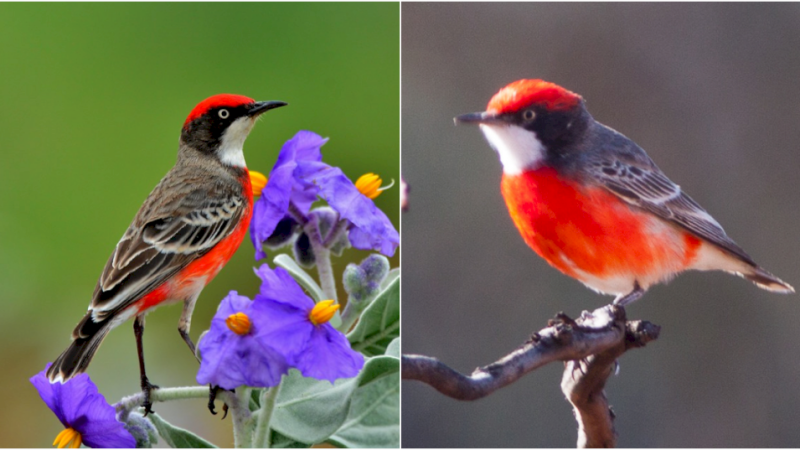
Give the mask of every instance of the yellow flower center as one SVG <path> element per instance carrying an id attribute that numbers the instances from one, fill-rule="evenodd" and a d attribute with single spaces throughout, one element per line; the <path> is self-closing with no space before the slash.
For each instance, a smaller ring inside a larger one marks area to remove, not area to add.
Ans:
<path id="1" fill-rule="evenodd" d="M 251 184 L 252 188 L 253 196 L 260 196 L 263 189 L 266 185 L 268 180 L 266 176 L 259 172 L 250 170 L 249 172 Z"/>
<path id="2" fill-rule="evenodd" d="M 237 313 L 229 315 L 226 320 L 226 325 L 235 333 L 239 335 L 245 335 L 249 333 L 251 328 L 251 323 L 248 316 L 244 313 L 238 311 Z"/>
<path id="3" fill-rule="evenodd" d="M 394 182 L 388 186 L 381 188 L 382 180 L 379 176 L 373 173 L 368 173 L 361 176 L 355 183 L 356 188 L 365 196 L 370 199 L 375 199 L 383 191 L 393 186 Z"/>
<path id="4" fill-rule="evenodd" d="M 66 428 L 57 435 L 53 443 L 57 448 L 79 448 L 82 442 L 82 437 L 79 432 L 72 428 Z"/>
<path id="5" fill-rule="evenodd" d="M 323 324 L 329 321 L 333 316 L 335 312 L 339 309 L 340 305 L 334 305 L 334 300 L 324 300 L 316 304 L 309 314 L 310 321 L 315 325 Z"/>

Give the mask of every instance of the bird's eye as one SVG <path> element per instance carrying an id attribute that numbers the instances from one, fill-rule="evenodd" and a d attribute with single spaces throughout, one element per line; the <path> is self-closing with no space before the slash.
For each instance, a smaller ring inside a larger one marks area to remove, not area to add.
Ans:
<path id="1" fill-rule="evenodd" d="M 523 116 L 524 120 L 529 121 L 531 121 L 535 119 L 536 115 L 534 111 L 532 110 L 526 110 L 525 112 L 524 110 Z"/>
<path id="2" fill-rule="evenodd" d="M 218 112 L 218 116 L 222 119 L 226 119 L 228 118 L 230 114 L 228 110 L 226 109 L 220 109 Z"/>

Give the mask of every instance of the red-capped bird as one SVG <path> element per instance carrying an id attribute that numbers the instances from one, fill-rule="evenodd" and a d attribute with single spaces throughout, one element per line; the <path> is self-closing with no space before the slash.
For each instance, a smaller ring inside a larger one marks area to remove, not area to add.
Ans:
<path id="1" fill-rule="evenodd" d="M 259 116 L 267 110 L 287 105 L 279 101 L 258 102 L 242 95 L 219 94 L 200 102 L 190 113 L 181 130 L 177 162 L 148 196 L 114 250 L 100 277 L 87 313 L 73 331 L 71 344 L 48 369 L 47 375 L 52 382 L 65 381 L 86 370 L 97 349 L 110 330 L 133 317 L 141 375 L 141 385 L 145 395 L 145 411 L 150 412 L 150 392 L 155 386 L 149 383 L 145 370 L 142 346 L 142 337 L 146 313 L 163 304 L 182 301 L 184 306 L 177 329 L 194 354 L 195 346 L 189 336 L 192 311 L 200 293 L 230 259 L 246 235 L 252 214 L 253 196 L 249 174 L 243 154 L 243 144 Z"/>
<path id="2" fill-rule="evenodd" d="M 455 121 L 478 124 L 491 146 L 498 152 L 503 168 L 501 190 L 512 218 L 526 243 L 552 266 L 601 293 L 616 295 L 615 304 L 626 305 L 640 298 L 651 285 L 668 280 L 684 270 L 720 270 L 741 276 L 770 291 L 784 293 L 794 292 L 793 288 L 759 266 L 724 231 L 721 225 L 665 175 L 638 145 L 623 135 L 593 119 L 580 96 L 555 84 L 539 80 L 519 80 L 501 89 L 490 101 L 486 111 L 458 116 Z"/>

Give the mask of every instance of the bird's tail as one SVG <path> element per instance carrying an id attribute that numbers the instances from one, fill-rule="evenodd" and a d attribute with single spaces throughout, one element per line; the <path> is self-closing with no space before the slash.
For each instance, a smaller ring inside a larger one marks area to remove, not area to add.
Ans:
<path id="1" fill-rule="evenodd" d="M 47 371 L 47 376 L 51 382 L 59 381 L 64 382 L 85 371 L 98 348 L 112 327 L 110 318 L 95 323 L 91 311 L 86 314 L 73 331 L 73 341 L 70 345 L 54 362 Z"/>
<path id="2" fill-rule="evenodd" d="M 741 274 L 743 277 L 751 281 L 761 288 L 772 292 L 781 293 L 794 293 L 795 291 L 793 287 L 773 275 L 759 266 L 754 266 L 749 272 Z"/>

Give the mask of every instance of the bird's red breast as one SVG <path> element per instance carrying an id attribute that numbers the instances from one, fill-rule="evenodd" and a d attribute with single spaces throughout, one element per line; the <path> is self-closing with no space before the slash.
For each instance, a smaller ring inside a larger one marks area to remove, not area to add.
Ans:
<path id="1" fill-rule="evenodd" d="M 691 265 L 697 257 L 701 242 L 698 238 L 644 211 L 634 209 L 601 187 L 584 185 L 560 176 L 555 169 L 546 166 L 517 175 L 504 174 L 501 189 L 513 220 L 527 244 L 550 264 L 565 273 L 600 291 L 608 293 L 625 293 L 631 288 L 624 283 L 635 281 L 648 285 L 665 279 Z"/>
<path id="2" fill-rule="evenodd" d="M 238 225 L 231 234 L 222 240 L 207 253 L 191 263 L 173 277 L 143 297 L 134 304 L 138 314 L 159 305 L 166 301 L 178 301 L 193 296 L 212 280 L 230 259 L 238 248 L 246 235 L 252 217 L 253 195 L 249 173 L 245 167 L 244 174 L 240 179 L 246 200 L 245 210 Z"/>

